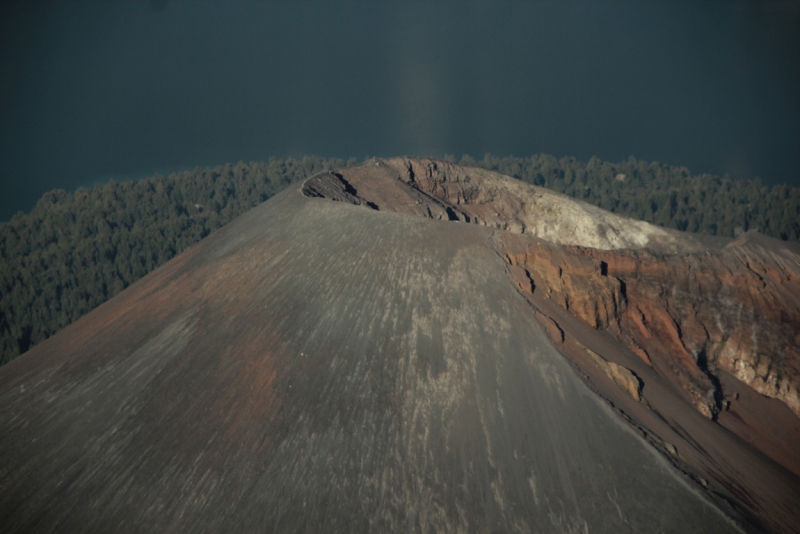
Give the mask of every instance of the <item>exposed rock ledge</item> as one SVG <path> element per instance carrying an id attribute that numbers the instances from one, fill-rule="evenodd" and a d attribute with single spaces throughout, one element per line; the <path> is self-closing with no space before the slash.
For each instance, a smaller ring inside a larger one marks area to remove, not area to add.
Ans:
<path id="1" fill-rule="evenodd" d="M 676 255 L 660 255 L 647 250 L 604 251 L 580 247 L 555 247 L 549 244 L 503 236 L 509 264 L 523 268 L 530 277 L 534 288 L 594 328 L 607 330 L 661 375 L 671 381 L 698 410 L 708 417 L 715 418 L 729 403 L 717 377 L 719 371 L 728 372 L 761 394 L 783 401 L 795 414 L 800 416 L 800 298 L 800 256 L 763 236 L 748 235 L 720 250 Z"/>

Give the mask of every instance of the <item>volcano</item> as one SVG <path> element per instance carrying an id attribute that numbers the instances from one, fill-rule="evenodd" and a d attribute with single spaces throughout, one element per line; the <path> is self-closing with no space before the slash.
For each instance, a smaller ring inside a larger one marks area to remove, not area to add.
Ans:
<path id="1" fill-rule="evenodd" d="M 0 526 L 11 532 L 793 532 L 800 521 L 800 249 L 753 232 L 731 241 L 681 233 L 628 219 L 498 174 L 427 159 L 394 158 L 313 176 L 248 212 L 0 370 Z"/>

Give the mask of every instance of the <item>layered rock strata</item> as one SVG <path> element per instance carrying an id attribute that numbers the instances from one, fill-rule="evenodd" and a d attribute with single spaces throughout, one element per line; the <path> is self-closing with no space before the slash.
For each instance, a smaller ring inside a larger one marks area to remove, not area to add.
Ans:
<path id="1" fill-rule="evenodd" d="M 747 235 L 719 250 L 679 255 L 661 255 L 645 250 L 606 251 L 581 247 L 552 247 L 547 244 L 506 240 L 508 263 L 524 269 L 534 287 L 594 328 L 607 329 L 620 341 L 680 389 L 700 412 L 713 419 L 729 402 L 716 375 L 721 371 L 729 373 L 760 393 L 784 402 L 795 414 L 800 415 L 798 388 L 800 381 L 800 267 L 799 256 L 764 236 Z"/>

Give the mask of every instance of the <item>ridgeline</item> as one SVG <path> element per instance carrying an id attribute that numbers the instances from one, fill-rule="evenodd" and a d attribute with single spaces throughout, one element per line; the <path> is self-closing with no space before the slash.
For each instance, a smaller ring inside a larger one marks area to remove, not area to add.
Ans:
<path id="1" fill-rule="evenodd" d="M 308 156 L 301 159 L 272 159 L 267 163 L 242 163 L 176 173 L 166 177 L 158 175 L 138 181 L 111 182 L 72 192 L 56 190 L 46 193 L 29 214 L 19 213 L 8 222 L 0 224 L 0 364 L 11 361 L 223 225 L 274 195 L 291 183 L 325 170 L 337 169 L 357 162 Z M 557 159 L 546 154 L 525 158 L 500 158 L 487 154 L 481 161 L 465 155 L 458 163 L 488 169 L 577 198 L 615 213 L 679 230 L 733 238 L 751 229 L 780 239 L 800 241 L 800 189 L 783 185 L 768 187 L 755 180 L 745 181 L 705 174 L 692 176 L 688 169 L 630 159 L 617 165 L 594 158 L 585 164 L 572 158 Z"/>

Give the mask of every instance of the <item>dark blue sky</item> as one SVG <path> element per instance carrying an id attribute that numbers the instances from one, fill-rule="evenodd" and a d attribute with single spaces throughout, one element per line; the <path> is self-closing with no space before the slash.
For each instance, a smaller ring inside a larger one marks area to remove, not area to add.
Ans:
<path id="1" fill-rule="evenodd" d="M 800 2 L 578 2 L 560 1 L 466 2 L 424 1 L 348 2 L 242 1 L 222 2 L 143 0 L 126 2 L 76 1 L 2 2 L 0 12 L 0 220 L 6 220 L 18 209 L 29 210 L 42 193 L 57 186 L 70 189 L 112 177 L 139 177 L 152 171 L 307 154 L 343 157 L 463 154 L 529 155 L 539 153 L 618 161 L 631 156 L 689 167 L 693 173 L 707 172 L 800 185 Z"/>

